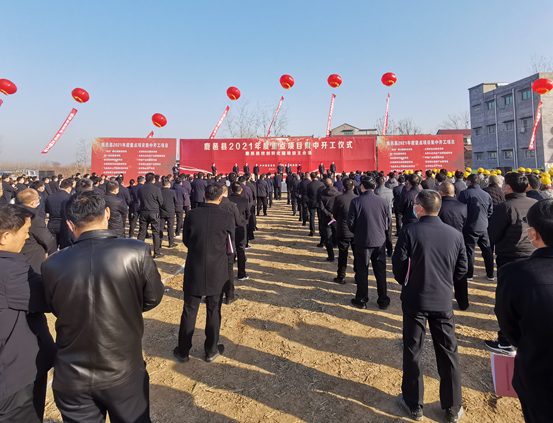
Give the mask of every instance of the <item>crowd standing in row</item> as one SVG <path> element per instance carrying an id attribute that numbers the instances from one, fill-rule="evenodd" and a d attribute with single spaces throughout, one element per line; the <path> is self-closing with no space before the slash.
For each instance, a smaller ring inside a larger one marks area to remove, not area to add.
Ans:
<path id="1" fill-rule="evenodd" d="M 335 261 L 334 249 L 338 248 L 336 283 L 345 284 L 349 248 L 353 251 L 356 293 L 350 305 L 367 309 L 369 301 L 368 274 L 371 265 L 376 279 L 378 308 L 385 310 L 391 305 L 387 294 L 386 261 L 390 257 L 395 280 L 402 285 L 403 335 L 403 381 L 397 404 L 415 421 L 423 418 L 423 379 L 420 361 L 427 320 L 432 334 L 440 378 L 440 396 L 446 422 L 456 422 L 464 415 L 452 296 L 462 311 L 469 308 L 468 282 L 473 280 L 476 245 L 481 249 L 488 280 L 494 281 L 494 252 L 498 275 L 496 311 L 499 324 L 498 339 L 484 341 L 487 348 L 501 354 L 516 355 L 514 383 L 527 422 L 549 422 L 553 366 L 548 358 L 553 336 L 541 323 L 553 317 L 553 202 L 549 175 L 523 168 L 502 176 L 500 171 L 456 171 L 436 170 L 383 173 L 376 171 L 337 174 L 335 163 L 311 173 L 278 164 L 275 175 L 244 165 L 242 175 L 237 163 L 230 174 L 218 174 L 214 162 L 211 173 L 181 174 L 177 164 L 169 176 L 147 174 L 125 184 L 122 176 L 75 175 L 69 179 L 60 175 L 39 180 L 3 176 L 0 197 L 0 346 L 0 422 L 42 422 L 48 369 L 54 367 L 53 391 L 56 403 L 66 422 L 98 422 L 109 412 L 112 422 L 149 422 L 149 378 L 142 358 L 143 312 L 158 306 L 164 294 L 163 284 L 154 259 L 162 257 L 161 243 L 166 233 L 169 249 L 181 238 L 188 250 L 183 283 L 184 301 L 178 343 L 172 353 L 179 362 L 188 362 L 199 304 L 206 297 L 205 360 L 210 363 L 225 351 L 219 340 L 222 304 L 234 302 L 234 262 L 239 281 L 247 281 L 246 253 L 255 237 L 258 216 L 266 216 L 274 201 L 281 201 L 283 184 L 294 216 L 309 229 L 308 236 L 319 236 L 330 263 Z M 56 342 L 51 338 L 45 318 L 46 311 L 56 315 Z M 154 255 L 143 241 L 151 235 Z M 392 216 L 395 215 L 396 233 L 392 234 Z"/>

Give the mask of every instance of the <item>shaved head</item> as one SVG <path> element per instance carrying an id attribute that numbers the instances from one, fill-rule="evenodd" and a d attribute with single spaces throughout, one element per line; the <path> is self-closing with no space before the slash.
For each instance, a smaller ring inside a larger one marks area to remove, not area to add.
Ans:
<path id="1" fill-rule="evenodd" d="M 438 188 L 440 193 L 444 196 L 449 196 L 453 197 L 455 192 L 454 186 L 452 183 L 448 182 L 442 182 Z"/>

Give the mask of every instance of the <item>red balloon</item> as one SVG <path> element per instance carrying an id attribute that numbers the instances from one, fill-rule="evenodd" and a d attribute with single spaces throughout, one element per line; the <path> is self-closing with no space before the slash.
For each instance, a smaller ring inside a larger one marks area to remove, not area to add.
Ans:
<path id="1" fill-rule="evenodd" d="M 17 88 L 14 83 L 6 79 L 0 79 L 0 92 L 1 92 L 6 95 L 14 94 L 17 90 Z"/>
<path id="2" fill-rule="evenodd" d="M 236 100 L 240 98 L 241 94 L 239 89 L 235 87 L 229 87 L 227 90 L 227 96 L 232 100 Z"/>
<path id="3" fill-rule="evenodd" d="M 158 127 L 164 127 L 167 123 L 167 119 L 162 114 L 158 113 L 157 113 L 152 116 L 152 120 L 155 126 L 156 125 Z"/>
<path id="4" fill-rule="evenodd" d="M 284 89 L 289 89 L 293 86 L 295 82 L 293 77 L 289 75 L 285 74 L 286 75 L 282 75 L 280 79 L 280 83 Z"/>
<path id="5" fill-rule="evenodd" d="M 80 103 L 84 103 L 88 101 L 90 97 L 87 91 L 83 89 L 79 88 L 75 88 L 72 92 L 72 95 L 75 100 Z"/>
<path id="6" fill-rule="evenodd" d="M 542 78 L 537 80 L 532 84 L 532 87 L 533 91 L 534 91 L 540 95 L 544 95 L 550 92 L 553 88 L 553 83 L 550 79 Z"/>
<path id="7" fill-rule="evenodd" d="M 383 84 L 389 87 L 394 85 L 397 81 L 397 77 L 394 73 L 388 72 L 383 75 L 381 80 Z"/>
<path id="8" fill-rule="evenodd" d="M 342 79 L 339 75 L 335 74 L 331 74 L 328 79 L 328 83 L 331 87 L 335 88 L 339 87 L 342 83 Z"/>

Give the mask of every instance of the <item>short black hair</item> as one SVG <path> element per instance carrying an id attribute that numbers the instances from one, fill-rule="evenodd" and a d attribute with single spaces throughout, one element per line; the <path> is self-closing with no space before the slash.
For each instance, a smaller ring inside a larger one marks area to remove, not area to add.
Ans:
<path id="1" fill-rule="evenodd" d="M 416 203 L 420 204 L 427 214 L 437 214 L 440 210 L 442 201 L 440 196 L 436 190 L 430 189 L 424 189 L 417 195 L 416 199 Z"/>
<path id="2" fill-rule="evenodd" d="M 238 182 L 235 182 L 231 184 L 231 186 L 232 192 L 237 194 L 241 192 L 243 188 L 242 189 L 242 185 Z"/>
<path id="3" fill-rule="evenodd" d="M 87 178 L 83 178 L 79 180 L 74 190 L 78 192 L 91 190 L 93 186 L 92 180 L 91 180 Z"/>
<path id="4" fill-rule="evenodd" d="M 361 178 L 361 183 L 366 190 L 374 190 L 376 187 L 376 183 L 374 178 L 367 176 L 365 176 Z"/>
<path id="5" fill-rule="evenodd" d="M 446 175 L 440 172 L 436 175 L 435 180 L 440 183 L 445 182 L 447 178 Z"/>
<path id="6" fill-rule="evenodd" d="M 137 178 L 137 182 L 139 183 L 144 181 L 145 180 L 144 176 L 138 176 Z"/>
<path id="7" fill-rule="evenodd" d="M 150 182 L 154 181 L 155 177 L 155 175 L 154 174 L 150 172 L 145 175 L 146 179 L 146 182 Z"/>
<path id="8" fill-rule="evenodd" d="M 526 218 L 529 226 L 534 228 L 541 237 L 547 247 L 553 247 L 553 199 L 546 199 L 538 202 L 531 206 L 527 214 Z"/>
<path id="9" fill-rule="evenodd" d="M 178 184 L 177 185 L 181 183 L 182 181 L 180 177 L 176 177 L 174 180 L 174 184 Z"/>
<path id="10" fill-rule="evenodd" d="M 312 180 L 316 179 L 317 177 L 317 173 L 315 172 L 311 172 L 310 176 Z"/>
<path id="11" fill-rule="evenodd" d="M 412 187 L 420 185 L 421 181 L 421 180 L 420 176 L 416 174 L 413 174 L 409 176 L 409 182 Z"/>
<path id="12" fill-rule="evenodd" d="M 348 178 L 345 178 L 343 182 L 343 187 L 345 191 L 349 191 L 353 190 L 353 185 L 354 185 L 352 180 Z"/>
<path id="13" fill-rule="evenodd" d="M 119 184 L 115 181 L 111 181 L 107 183 L 107 192 L 112 193 L 116 191 L 119 187 Z"/>
<path id="14" fill-rule="evenodd" d="M 385 178 L 381 176 L 378 176 L 376 179 L 377 186 L 379 186 L 384 185 L 385 181 Z"/>
<path id="15" fill-rule="evenodd" d="M 426 170 L 425 174 L 427 177 L 428 178 L 432 177 L 433 171 L 431 170 Z"/>
<path id="16" fill-rule="evenodd" d="M 0 207 L 0 234 L 7 232 L 17 232 L 24 226 L 26 218 L 33 218 L 34 214 L 29 210 L 19 206 L 12 204 L 8 204 Z"/>
<path id="17" fill-rule="evenodd" d="M 509 185 L 515 193 L 521 193 L 525 192 L 528 186 L 528 177 L 522 173 L 508 173 L 505 177 L 505 184 Z"/>
<path id="18" fill-rule="evenodd" d="M 404 175 L 399 175 L 397 178 L 398 183 L 400 183 L 400 184 L 405 182 L 405 178 Z"/>
<path id="19" fill-rule="evenodd" d="M 464 173 L 461 171 L 457 170 L 456 172 L 455 170 L 455 175 L 454 175 L 456 179 L 462 179 L 464 177 Z"/>
<path id="20" fill-rule="evenodd" d="M 63 189 L 72 188 L 73 180 L 72 178 L 68 178 L 61 181 L 60 185 L 60 189 Z"/>
<path id="21" fill-rule="evenodd" d="M 533 174 L 529 174 L 528 176 L 527 174 L 528 183 L 532 189 L 533 190 L 539 190 L 541 186 L 541 184 L 540 180 L 537 176 Z"/>
<path id="22" fill-rule="evenodd" d="M 471 183 L 471 185 L 477 185 L 480 183 L 481 177 L 479 174 L 471 174 L 467 177 L 467 181 Z"/>
<path id="23" fill-rule="evenodd" d="M 207 201 L 214 201 L 218 199 L 222 196 L 223 192 L 222 186 L 218 184 L 211 184 L 206 187 L 205 192 L 205 197 Z"/>
<path id="24" fill-rule="evenodd" d="M 29 189 L 30 188 L 34 189 L 38 191 L 38 188 L 43 187 L 45 185 L 44 182 L 38 180 L 33 182 L 29 185 Z"/>
<path id="25" fill-rule="evenodd" d="M 77 227 L 81 227 L 98 219 L 103 217 L 105 214 L 106 205 L 103 195 L 93 190 L 88 191 L 83 191 L 71 198 L 68 202 L 66 207 L 67 217 L 69 221 L 73 223 Z"/>

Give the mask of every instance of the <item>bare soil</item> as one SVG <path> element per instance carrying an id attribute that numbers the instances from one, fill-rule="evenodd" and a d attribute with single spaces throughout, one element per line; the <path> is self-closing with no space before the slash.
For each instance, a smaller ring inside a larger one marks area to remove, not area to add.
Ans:
<path id="1" fill-rule="evenodd" d="M 190 362 L 181 364 L 173 360 L 171 350 L 176 346 L 182 306 L 182 275 L 170 277 L 183 265 L 187 250 L 180 241 L 178 248 L 167 249 L 167 240 L 163 239 L 163 258 L 156 260 L 166 284 L 166 296 L 158 307 L 144 315 L 145 327 L 143 351 L 150 377 L 151 413 L 153 422 L 166 423 L 189 422 L 387 422 L 410 421 L 396 405 L 396 397 L 400 392 L 402 376 L 402 314 L 399 296 L 401 287 L 393 279 L 390 259 L 387 264 L 390 308 L 384 312 L 377 308 L 375 277 L 370 278 L 370 301 L 368 310 L 353 309 L 348 303 L 355 293 L 351 255 L 346 286 L 334 283 L 337 264 L 325 262 L 326 250 L 315 247 L 320 239 L 307 237 L 308 230 L 296 219 L 284 200 L 273 204 L 268 217 L 258 217 L 258 230 L 251 250 L 247 251 L 249 280 L 236 283 L 239 299 L 231 305 L 223 305 L 221 333 L 221 341 L 225 346 L 225 354 L 210 364 L 203 361 L 205 306 L 200 307 Z M 482 340 L 495 338 L 498 327 L 494 313 L 495 283 L 486 280 L 482 259 L 478 256 L 475 281 L 469 282 L 471 306 L 467 311 L 459 311 L 455 303 L 456 327 L 462 371 L 462 383 L 466 422 L 524 422 L 518 399 L 495 396 L 489 355 Z M 439 380 L 431 338 L 428 331 L 423 354 L 425 381 L 425 421 L 442 422 L 443 416 L 439 401 Z M 46 411 L 47 423 L 62 421 L 49 388 Z M 54 317 L 50 315 L 49 320 L 53 332 Z"/>

